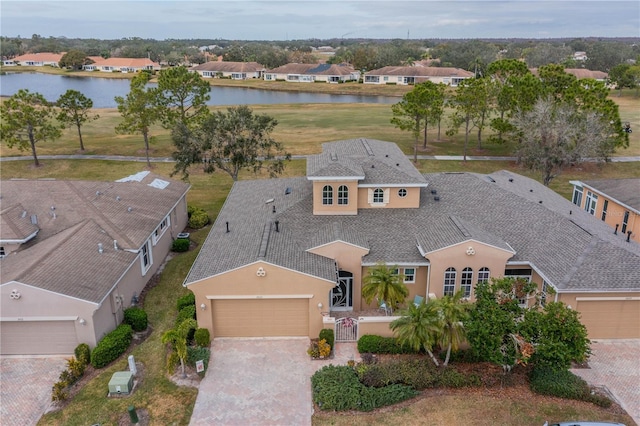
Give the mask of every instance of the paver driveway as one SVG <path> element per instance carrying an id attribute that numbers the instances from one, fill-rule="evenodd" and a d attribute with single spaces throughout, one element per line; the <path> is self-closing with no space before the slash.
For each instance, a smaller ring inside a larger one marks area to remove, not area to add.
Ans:
<path id="1" fill-rule="evenodd" d="M 589 361 L 590 369 L 574 369 L 573 372 L 586 380 L 589 384 L 597 386 L 606 386 L 620 404 L 635 421 L 640 426 L 640 339 L 630 339 L 628 340 L 598 340 L 592 342 L 592 354 Z"/>
<path id="2" fill-rule="evenodd" d="M 310 425 L 312 412 L 309 368 L 310 361 L 306 351 L 309 342 L 309 338 L 275 339 L 236 339 L 218 338 L 213 340 L 211 359 L 208 372 L 200 384 L 198 395 L 190 425 Z"/>
<path id="3" fill-rule="evenodd" d="M 310 340 L 306 338 L 258 338 L 254 339 L 216 338 L 212 344 L 212 353 L 208 372 L 201 382 L 190 425 L 253 426 L 266 425 L 291 426 L 301 426 L 310 425 L 313 409 L 311 393 L 310 378 L 315 371 L 325 365 L 332 363 L 341 365 L 352 359 L 359 362 L 359 357 L 355 343 L 341 343 L 336 345 L 334 359 L 312 362 L 306 352 Z"/>
<path id="4" fill-rule="evenodd" d="M 35 425 L 50 405 L 51 399 L 51 389 L 66 366 L 66 359 L 62 357 L 12 357 L 0 357 L 0 424 L 4 426 L 28 426 Z"/>

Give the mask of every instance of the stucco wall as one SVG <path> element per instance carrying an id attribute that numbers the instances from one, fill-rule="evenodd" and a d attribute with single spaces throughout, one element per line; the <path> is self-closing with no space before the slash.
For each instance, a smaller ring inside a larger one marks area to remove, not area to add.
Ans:
<path id="1" fill-rule="evenodd" d="M 356 181 L 313 181 L 313 215 L 353 215 L 357 214 L 358 202 L 358 190 Z M 323 189 L 327 184 L 333 188 L 333 204 L 329 205 L 323 205 Z M 348 190 L 348 204 L 338 204 L 338 188 L 343 185 L 347 186 Z"/>
<path id="2" fill-rule="evenodd" d="M 380 188 L 388 192 L 388 203 L 383 205 L 379 204 L 373 204 L 369 203 L 369 191 L 376 188 L 358 188 L 358 208 L 418 208 L 420 203 L 420 188 L 410 187 L 381 187 Z M 400 197 L 398 193 L 400 189 L 406 190 L 407 194 L 405 197 Z"/>

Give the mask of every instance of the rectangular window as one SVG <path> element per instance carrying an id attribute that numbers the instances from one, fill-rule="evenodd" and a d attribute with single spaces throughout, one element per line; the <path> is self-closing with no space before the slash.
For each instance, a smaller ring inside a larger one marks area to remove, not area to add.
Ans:
<path id="1" fill-rule="evenodd" d="M 467 298 L 470 297 L 471 293 L 473 278 L 473 272 L 470 268 L 466 268 L 462 271 L 461 280 L 461 289 L 463 292 L 463 297 Z"/>
<path id="2" fill-rule="evenodd" d="M 630 212 L 629 211 L 625 211 L 623 218 L 622 226 L 621 231 L 623 234 L 626 233 L 627 229 Z"/>
<path id="3" fill-rule="evenodd" d="M 404 283 L 414 283 L 415 281 L 415 268 L 404 268 Z"/>
<path id="4" fill-rule="evenodd" d="M 548 289 L 548 284 L 547 282 L 543 280 L 542 289 L 540 297 L 540 305 L 544 307 L 546 304 L 547 295 Z"/>
<path id="5" fill-rule="evenodd" d="M 325 205 L 332 205 L 333 203 L 333 189 L 330 185 L 326 185 L 323 187 L 322 194 L 322 204 Z"/>
<path id="6" fill-rule="evenodd" d="M 481 268 L 478 273 L 478 283 L 489 281 L 490 275 L 490 271 L 488 268 L 484 267 L 485 268 Z"/>
<path id="7" fill-rule="evenodd" d="M 608 200 L 604 200 L 603 207 L 602 215 L 601 216 L 601 220 L 604 221 L 605 221 L 607 213 L 608 205 Z"/>
<path id="8" fill-rule="evenodd" d="M 156 245 L 158 240 L 159 240 L 166 231 L 168 228 L 170 224 L 170 218 L 168 215 L 160 224 L 156 229 L 153 236 L 153 245 Z"/>
<path id="9" fill-rule="evenodd" d="M 140 252 L 140 256 L 142 269 L 142 274 L 145 275 L 147 271 L 148 271 L 152 264 L 152 255 L 151 251 L 148 240 L 141 248 Z"/>
<path id="10" fill-rule="evenodd" d="M 576 206 L 581 206 L 582 202 L 583 188 L 581 187 L 576 187 L 578 186 L 574 187 L 574 191 L 572 200 L 573 204 L 578 205 Z"/>
<path id="11" fill-rule="evenodd" d="M 6 255 L 5 248 L 2 246 L 0 246 L 0 258 L 4 258 Z"/>
<path id="12" fill-rule="evenodd" d="M 595 215 L 595 213 L 597 205 L 598 196 L 590 191 L 587 191 L 587 195 L 584 209 L 591 215 Z"/>
<path id="13" fill-rule="evenodd" d="M 340 185 L 338 189 L 338 204 L 341 205 L 347 205 L 348 203 L 348 187 L 344 185 Z"/>

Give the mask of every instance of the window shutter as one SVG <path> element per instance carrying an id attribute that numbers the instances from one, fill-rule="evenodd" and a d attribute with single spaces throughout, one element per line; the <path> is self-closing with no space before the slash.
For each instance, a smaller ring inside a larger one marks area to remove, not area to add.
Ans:
<path id="1" fill-rule="evenodd" d="M 372 189 L 368 189 L 368 203 L 371 204 L 373 203 L 373 196 L 374 190 Z"/>

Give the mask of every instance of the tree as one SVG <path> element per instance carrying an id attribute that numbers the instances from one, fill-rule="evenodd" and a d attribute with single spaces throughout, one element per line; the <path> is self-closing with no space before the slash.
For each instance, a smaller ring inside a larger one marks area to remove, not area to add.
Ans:
<path id="1" fill-rule="evenodd" d="M 172 133 L 172 138 L 177 150 L 172 154 L 176 162 L 173 174 L 181 172 L 185 179 L 189 175 L 188 170 L 192 165 L 203 164 L 205 173 L 211 173 L 219 169 L 229 174 L 235 182 L 241 169 L 245 169 L 255 173 L 264 168 L 266 162 L 270 176 L 274 177 L 284 172 L 284 160 L 290 160 L 290 154 L 286 153 L 281 143 L 274 140 L 270 135 L 278 121 L 267 115 L 254 115 L 252 109 L 245 105 L 227 108 L 227 112 L 217 111 L 206 118 L 193 129 L 179 123 Z"/>
<path id="2" fill-rule="evenodd" d="M 548 186 L 552 179 L 559 175 L 563 169 L 571 165 L 583 162 L 589 158 L 596 158 L 604 160 L 615 150 L 615 144 L 616 136 L 611 134 L 611 125 L 603 114 L 591 111 L 580 112 L 575 106 L 565 103 L 557 103 L 548 97 L 539 100 L 534 106 L 532 110 L 520 113 L 515 119 L 514 123 L 520 138 L 517 154 L 524 166 L 532 170 L 541 172 L 544 185 Z"/>
<path id="3" fill-rule="evenodd" d="M 187 318 L 174 329 L 167 330 L 162 336 L 162 343 L 166 344 L 169 343 L 173 346 L 180 360 L 181 366 L 182 377 L 186 377 L 185 368 L 185 363 L 187 356 L 187 338 L 190 330 L 197 328 L 197 324 L 195 320 L 191 318 Z"/>
<path id="4" fill-rule="evenodd" d="M 428 302 L 417 305 L 410 303 L 406 310 L 402 311 L 400 318 L 394 320 L 390 323 L 390 327 L 394 332 L 399 342 L 404 345 L 407 345 L 416 351 L 423 349 L 427 352 L 436 366 L 440 365 L 433 353 L 433 348 L 437 342 L 439 334 L 442 328 L 439 311 L 435 301 L 431 300 Z"/>
<path id="5" fill-rule="evenodd" d="M 392 310 L 397 308 L 399 304 L 404 302 L 409 293 L 407 287 L 403 281 L 403 277 L 397 273 L 398 267 L 388 267 L 385 263 L 380 263 L 370 269 L 368 273 L 363 279 L 362 296 L 368 304 L 372 302 L 375 297 L 380 302 L 384 301 Z"/>
<path id="6" fill-rule="evenodd" d="M 134 134 L 139 133 L 143 135 L 147 162 L 147 166 L 151 167 L 149 156 L 150 130 L 151 126 L 158 120 L 161 115 L 161 111 L 157 104 L 157 90 L 153 88 L 147 88 L 146 86 L 150 79 L 150 75 L 143 71 L 132 79 L 130 85 L 130 91 L 126 97 L 116 96 L 115 100 L 118 106 L 118 110 L 124 119 L 116 128 L 116 133 L 123 134 Z"/>
<path id="7" fill-rule="evenodd" d="M 164 128 L 173 128 L 178 122 L 189 127 L 203 119 L 210 113 L 206 103 L 210 98 L 209 94 L 211 87 L 198 73 L 189 71 L 185 66 L 179 66 L 166 69 L 160 72 L 158 79 L 157 101 L 162 114 L 161 118 Z"/>
<path id="8" fill-rule="evenodd" d="M 93 106 L 93 101 L 85 96 L 80 92 L 69 89 L 55 101 L 57 106 L 60 110 L 57 116 L 58 121 L 66 125 L 75 125 L 77 129 L 79 138 L 81 151 L 85 150 L 81 131 L 81 127 L 87 122 L 95 120 L 99 118 L 99 114 L 91 115 L 90 112 Z"/>
<path id="9" fill-rule="evenodd" d="M 618 97 L 622 95 L 622 88 L 628 88 L 632 89 L 638 86 L 638 76 L 631 65 L 626 63 L 622 63 L 624 64 L 619 64 L 612 68 L 609 74 L 609 78 L 610 82 L 615 84 L 616 88 L 619 89 Z"/>
<path id="10" fill-rule="evenodd" d="M 441 329 L 438 336 L 438 341 L 441 347 L 447 347 L 446 357 L 443 366 L 447 366 L 450 358 L 451 350 L 457 350 L 465 340 L 465 330 L 463 325 L 467 315 L 469 305 L 463 300 L 464 292 L 461 289 L 452 296 L 445 296 L 441 299 L 435 300 L 441 324 L 440 325 Z"/>
<path id="11" fill-rule="evenodd" d="M 61 136 L 60 126 L 54 123 L 55 111 L 46 99 L 39 93 L 32 93 L 25 89 L 20 89 L 17 93 L 4 101 L 0 106 L 0 115 L 2 119 L 0 126 L 0 140 L 4 141 L 10 149 L 16 146 L 22 151 L 31 148 L 35 167 L 40 166 L 36 151 L 36 144 L 42 141 L 55 139 Z"/>
<path id="12" fill-rule="evenodd" d="M 81 70 L 85 64 L 87 64 L 89 60 L 85 52 L 78 50 L 73 49 L 69 51 L 62 56 L 59 65 L 62 68 L 67 68 L 67 67 L 78 70 Z"/>
<path id="13" fill-rule="evenodd" d="M 519 333 L 536 348 L 531 358 L 531 362 L 538 366 L 552 370 L 565 370 L 571 367 L 571 362 L 585 362 L 590 353 L 590 341 L 587 337 L 587 329 L 579 320 L 578 312 L 571 309 L 562 302 L 548 302 L 542 310 L 532 309 L 526 311 Z"/>

